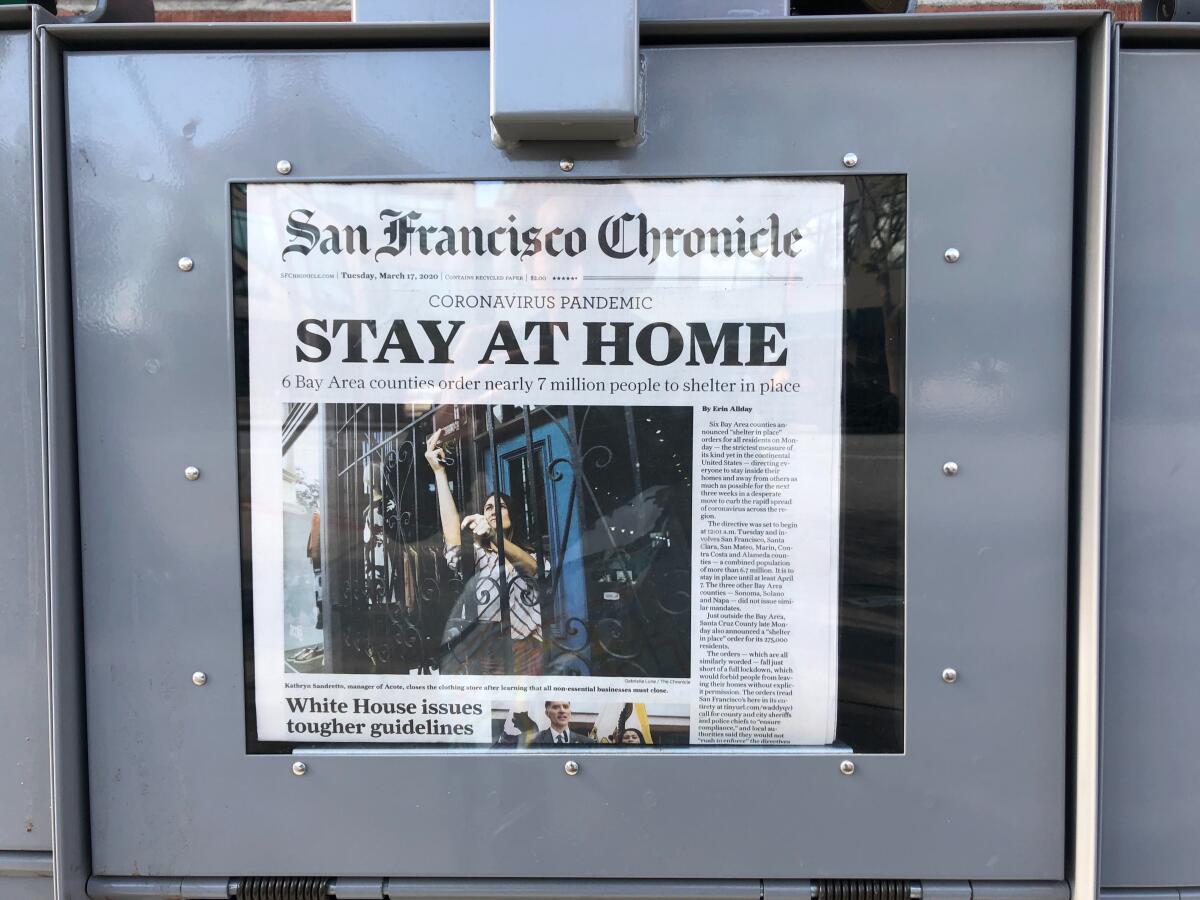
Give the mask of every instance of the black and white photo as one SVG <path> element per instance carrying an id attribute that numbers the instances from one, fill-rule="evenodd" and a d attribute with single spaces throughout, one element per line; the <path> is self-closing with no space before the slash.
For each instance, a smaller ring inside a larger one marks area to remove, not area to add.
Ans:
<path id="1" fill-rule="evenodd" d="M 687 678 L 690 674 L 691 608 L 692 407 L 364 404 L 291 404 L 283 413 L 281 474 L 284 493 L 285 666 L 294 672 Z"/>

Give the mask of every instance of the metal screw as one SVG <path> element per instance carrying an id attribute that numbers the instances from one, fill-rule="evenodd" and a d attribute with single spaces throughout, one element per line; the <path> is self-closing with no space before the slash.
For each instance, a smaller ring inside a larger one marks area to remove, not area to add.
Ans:
<path id="1" fill-rule="evenodd" d="M 848 152 L 843 157 L 842 162 L 845 168 L 853 168 L 858 165 L 859 159 L 856 153 L 852 152 Z"/>
<path id="2" fill-rule="evenodd" d="M 562 159 L 559 164 L 560 169 L 564 172 L 571 172 L 575 166 L 574 160 L 570 159 Z"/>
<path id="3" fill-rule="evenodd" d="M 957 248 L 951 247 L 944 252 L 944 257 L 947 263 L 953 264 L 958 262 L 961 256 L 960 252 Z"/>
<path id="4" fill-rule="evenodd" d="M 195 671 L 192 676 L 192 683 L 198 687 L 203 686 L 207 683 L 208 677 L 206 673 L 201 671 Z"/>
<path id="5" fill-rule="evenodd" d="M 564 765 L 564 771 L 569 776 L 573 776 L 578 774 L 580 770 L 580 766 L 576 761 L 568 760 Z"/>
<path id="6" fill-rule="evenodd" d="M 307 765 L 301 761 L 297 761 L 292 764 L 291 771 L 296 776 L 302 776 L 306 774 L 307 770 Z"/>
<path id="7" fill-rule="evenodd" d="M 200 476 L 200 470 L 194 466 L 187 466 L 184 471 L 184 478 L 190 481 L 196 481 Z"/>
<path id="8" fill-rule="evenodd" d="M 953 461 L 948 461 L 943 464 L 942 470 L 944 475 L 948 477 L 952 477 L 958 475 L 959 467 L 957 463 Z"/>
<path id="9" fill-rule="evenodd" d="M 856 767 L 854 762 L 850 760 L 842 760 L 839 766 L 839 769 L 842 774 L 848 776 L 854 774 Z"/>
<path id="10" fill-rule="evenodd" d="M 189 272 L 193 270 L 194 266 L 194 262 L 192 258 L 184 256 L 177 261 L 178 268 L 183 272 Z"/>
<path id="11" fill-rule="evenodd" d="M 956 682 L 958 678 L 958 674 L 955 668 L 947 668 L 942 671 L 941 677 L 943 681 L 948 684 L 952 684 Z"/>
<path id="12" fill-rule="evenodd" d="M 281 175 L 287 175 L 291 173 L 293 168 L 292 163 L 288 160 L 282 159 L 277 162 L 275 167 L 277 172 Z"/>

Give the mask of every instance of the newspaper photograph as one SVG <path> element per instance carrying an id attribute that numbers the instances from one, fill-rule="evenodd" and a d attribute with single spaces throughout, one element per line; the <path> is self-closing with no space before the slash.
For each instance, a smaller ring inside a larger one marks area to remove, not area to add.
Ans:
<path id="1" fill-rule="evenodd" d="M 237 310 L 239 387 L 246 401 L 240 448 L 245 526 L 248 716 L 256 741 L 290 744 L 449 744 L 530 750 L 551 746 L 826 745 L 834 740 L 837 716 L 843 285 L 843 186 L 836 181 L 774 178 L 591 182 L 271 183 L 234 188 L 234 243 L 246 271 Z"/>

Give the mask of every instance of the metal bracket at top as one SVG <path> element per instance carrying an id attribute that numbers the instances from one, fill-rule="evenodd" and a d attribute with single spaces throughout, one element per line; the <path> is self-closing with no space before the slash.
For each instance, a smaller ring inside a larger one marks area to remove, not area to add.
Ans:
<path id="1" fill-rule="evenodd" d="M 606 0 L 602 3 L 566 3 L 561 0 L 491 0 L 491 124 L 502 142 L 538 140 L 622 141 L 636 136 L 638 114 L 638 0 Z"/>

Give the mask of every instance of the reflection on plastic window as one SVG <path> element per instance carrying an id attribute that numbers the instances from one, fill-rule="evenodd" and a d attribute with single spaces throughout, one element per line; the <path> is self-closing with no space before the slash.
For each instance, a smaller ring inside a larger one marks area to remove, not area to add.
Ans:
<path id="1" fill-rule="evenodd" d="M 271 752 L 320 743 L 554 747 L 810 746 L 882 753 L 903 751 L 903 463 L 906 192 L 903 176 L 830 179 L 766 179 L 560 184 L 454 182 L 404 185 L 405 203 L 395 202 L 396 185 L 271 184 L 235 186 L 233 194 L 245 595 L 249 750 Z"/>

